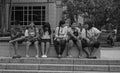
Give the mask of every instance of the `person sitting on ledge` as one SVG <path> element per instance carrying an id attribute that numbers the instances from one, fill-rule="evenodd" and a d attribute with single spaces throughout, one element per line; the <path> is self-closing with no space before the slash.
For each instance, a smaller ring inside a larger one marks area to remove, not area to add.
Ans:
<path id="1" fill-rule="evenodd" d="M 13 58 L 21 58 L 20 54 L 19 56 L 17 52 L 18 46 L 18 44 L 20 44 L 24 41 L 25 37 L 23 32 L 22 31 L 21 29 L 20 31 L 20 27 L 14 27 L 16 28 L 11 28 L 11 40 L 8 42 L 11 43 L 14 49 L 15 55 L 14 54 Z"/>
<path id="2" fill-rule="evenodd" d="M 26 42 L 26 57 L 29 57 L 28 52 L 29 52 L 29 48 L 31 44 L 34 44 L 36 49 L 37 53 L 35 57 L 38 58 L 39 56 L 39 47 L 38 46 L 39 42 L 38 38 L 39 40 L 39 31 L 37 27 L 36 28 L 34 22 L 31 22 L 29 28 L 28 26 L 28 30 L 27 28 L 25 32 Z"/>
<path id="3" fill-rule="evenodd" d="M 42 57 L 46 58 L 50 47 L 51 39 L 51 28 L 49 23 L 47 21 L 43 26 L 43 31 L 41 39 L 41 45 L 42 53 Z"/>
<path id="4" fill-rule="evenodd" d="M 74 47 L 73 46 L 74 44 L 77 48 L 79 52 L 79 58 L 83 57 L 82 56 L 82 49 L 81 40 L 79 39 L 80 35 L 80 30 L 77 26 L 77 24 L 78 23 L 74 22 L 70 25 L 70 29 L 69 27 L 67 34 L 68 32 L 68 38 L 69 48 L 68 53 L 70 49 Z M 73 57 L 70 55 L 68 55 L 68 57 Z M 72 45 L 72 43 L 73 43 L 73 44 Z"/>
<path id="5" fill-rule="evenodd" d="M 94 27 L 91 21 L 87 21 L 89 22 L 85 22 L 84 27 L 81 32 L 82 42 L 83 51 L 87 54 L 87 58 L 96 58 L 96 56 L 94 56 L 94 55 L 98 49 L 100 45 L 100 41 L 99 43 L 98 39 L 100 35 L 101 31 Z M 85 49 L 87 46 L 89 51 L 85 50 Z"/>
<path id="6" fill-rule="evenodd" d="M 64 51 L 66 46 L 66 42 L 67 30 L 64 25 L 65 25 L 65 21 L 61 20 L 59 23 L 59 27 L 56 27 L 55 34 L 54 43 L 55 49 L 57 53 L 58 58 L 62 58 L 61 57 Z"/>

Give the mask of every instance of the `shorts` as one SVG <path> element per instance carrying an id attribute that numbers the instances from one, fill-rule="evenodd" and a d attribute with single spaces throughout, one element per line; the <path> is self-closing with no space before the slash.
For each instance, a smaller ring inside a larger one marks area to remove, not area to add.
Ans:
<path id="1" fill-rule="evenodd" d="M 34 42 L 39 40 L 37 38 L 29 37 L 25 39 L 27 40 L 26 41 Z"/>
<path id="2" fill-rule="evenodd" d="M 98 42 L 95 42 L 89 45 L 91 45 L 91 47 L 98 48 L 100 47 L 100 42 L 96 41 Z"/>
<path id="3" fill-rule="evenodd" d="M 88 47 L 88 42 L 84 39 L 81 40 L 82 48 L 84 48 Z"/>
<path id="4" fill-rule="evenodd" d="M 40 42 L 50 42 L 51 44 L 51 39 L 41 39 Z"/>

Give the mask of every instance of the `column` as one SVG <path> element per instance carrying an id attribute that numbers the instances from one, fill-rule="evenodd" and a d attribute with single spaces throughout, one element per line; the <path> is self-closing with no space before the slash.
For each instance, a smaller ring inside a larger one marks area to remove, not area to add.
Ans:
<path id="1" fill-rule="evenodd" d="M 58 27 L 59 22 L 62 18 L 62 9 L 61 0 L 56 0 L 56 23 Z"/>
<path id="2" fill-rule="evenodd" d="M 1 26 L 2 24 L 1 29 L 4 33 L 5 31 L 5 0 L 2 0 L 1 3 Z"/>
<path id="3" fill-rule="evenodd" d="M 51 29 L 54 29 L 56 26 L 56 6 L 55 1 L 52 1 L 47 4 L 49 4 L 48 7 L 48 21 L 51 25 Z"/>

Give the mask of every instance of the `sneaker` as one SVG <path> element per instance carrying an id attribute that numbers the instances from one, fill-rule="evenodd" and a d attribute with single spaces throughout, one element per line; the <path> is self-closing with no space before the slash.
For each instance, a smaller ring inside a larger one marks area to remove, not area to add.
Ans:
<path id="1" fill-rule="evenodd" d="M 27 59 L 29 56 L 30 55 L 26 55 Z"/>
<path id="2" fill-rule="evenodd" d="M 84 57 L 79 55 L 78 58 L 84 58 Z"/>
<path id="3" fill-rule="evenodd" d="M 42 58 L 46 57 L 44 56 L 46 55 L 42 55 Z"/>
<path id="4" fill-rule="evenodd" d="M 47 55 L 44 55 L 45 58 L 47 58 Z"/>
<path id="5" fill-rule="evenodd" d="M 95 56 L 90 56 L 89 59 L 97 59 L 97 57 Z"/>
<path id="6" fill-rule="evenodd" d="M 67 58 L 72 58 L 72 55 L 68 55 Z"/>
<path id="7" fill-rule="evenodd" d="M 37 58 L 39 58 L 39 55 L 34 56 Z"/>
<path id="8" fill-rule="evenodd" d="M 17 58 L 21 58 L 21 56 L 17 55 L 16 55 L 12 57 L 13 59 Z"/>
<path id="9" fill-rule="evenodd" d="M 58 55 L 58 58 L 61 58 L 61 55 Z"/>

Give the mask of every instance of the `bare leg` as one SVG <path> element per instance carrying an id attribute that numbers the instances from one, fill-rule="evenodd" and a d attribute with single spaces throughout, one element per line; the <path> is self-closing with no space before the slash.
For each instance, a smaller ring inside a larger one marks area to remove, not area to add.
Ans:
<path id="1" fill-rule="evenodd" d="M 44 50 L 45 52 L 45 44 L 46 43 L 42 42 L 41 43 L 42 55 L 45 55 Z"/>
<path id="2" fill-rule="evenodd" d="M 91 48 L 88 47 L 86 47 L 82 49 L 85 53 L 87 56 L 88 58 L 90 56 L 90 52 L 89 49 Z"/>
<path id="3" fill-rule="evenodd" d="M 13 49 L 14 49 L 14 56 L 18 55 L 17 54 L 16 49 L 16 42 L 12 43 L 10 41 L 10 45 L 11 45 L 13 46 L 9 46 Z"/>
<path id="4" fill-rule="evenodd" d="M 36 41 L 34 43 L 37 53 L 36 56 L 38 59 L 39 55 L 39 46 L 38 48 L 39 43 L 40 42 Z"/>
<path id="5" fill-rule="evenodd" d="M 96 57 L 95 54 L 100 48 L 94 48 L 91 54 L 91 57 Z"/>
<path id="6" fill-rule="evenodd" d="M 80 40 L 77 40 L 76 45 L 79 51 L 79 57 L 83 56 L 82 55 L 82 45 Z"/>
<path id="7" fill-rule="evenodd" d="M 50 47 L 50 42 L 46 42 L 46 46 L 45 55 L 47 55 Z"/>
<path id="8" fill-rule="evenodd" d="M 73 45 L 73 41 L 71 40 L 68 41 L 70 42 L 67 42 L 66 46 L 67 44 L 67 55 L 68 57 L 72 57 L 73 56 L 69 55 L 69 51 L 72 49 Z"/>
<path id="9" fill-rule="evenodd" d="M 28 52 L 29 52 L 29 48 L 31 44 L 31 42 L 27 41 L 26 44 L 26 57 L 29 57 Z"/>
<path id="10" fill-rule="evenodd" d="M 14 44 L 15 48 L 14 49 L 15 55 L 17 55 L 18 43 L 19 42 L 15 42 L 15 46 Z"/>

